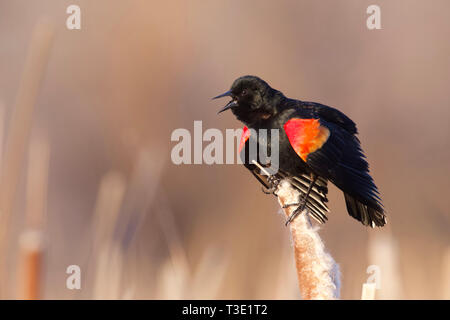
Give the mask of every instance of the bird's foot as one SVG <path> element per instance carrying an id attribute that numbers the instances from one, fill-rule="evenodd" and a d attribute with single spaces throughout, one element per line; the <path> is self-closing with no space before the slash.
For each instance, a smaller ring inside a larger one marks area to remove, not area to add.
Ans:
<path id="1" fill-rule="evenodd" d="M 298 201 L 293 203 L 285 204 L 282 206 L 283 209 L 288 208 L 294 206 L 300 206 L 304 203 L 306 203 L 306 201 L 305 194 L 304 196 L 303 194 L 299 196 L 299 200 Z"/>
<path id="2" fill-rule="evenodd" d="M 293 206 L 297 206 L 297 207 L 289 216 L 285 224 L 285 226 L 287 226 L 306 208 L 306 197 L 302 196 L 300 198 L 300 201 L 296 203 L 286 204 L 281 207 L 284 209 Z"/>
<path id="3" fill-rule="evenodd" d="M 263 193 L 268 194 L 272 194 L 276 196 L 277 196 L 276 192 L 281 181 L 282 180 L 278 178 L 274 175 L 270 175 L 268 178 L 269 188 L 262 188 Z"/>

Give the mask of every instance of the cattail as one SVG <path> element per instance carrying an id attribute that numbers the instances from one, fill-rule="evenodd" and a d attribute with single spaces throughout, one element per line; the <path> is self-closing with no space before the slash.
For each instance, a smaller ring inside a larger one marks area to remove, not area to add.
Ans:
<path id="1" fill-rule="evenodd" d="M 319 229 L 311 224 L 307 210 L 305 210 L 290 223 L 290 228 L 293 242 L 298 281 L 301 295 L 303 299 L 339 299 L 340 281 L 339 267 L 330 255 L 325 250 L 325 246 L 318 233 Z M 300 194 L 291 185 L 287 180 L 283 180 L 278 187 L 277 194 L 279 202 L 282 207 L 286 204 L 298 202 Z M 292 206 L 283 209 L 287 217 L 297 208 Z"/>

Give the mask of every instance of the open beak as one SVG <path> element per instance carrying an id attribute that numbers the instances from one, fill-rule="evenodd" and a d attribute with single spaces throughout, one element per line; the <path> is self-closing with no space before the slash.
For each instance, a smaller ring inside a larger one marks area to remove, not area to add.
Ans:
<path id="1" fill-rule="evenodd" d="M 221 109 L 218 113 L 219 114 L 225 111 L 234 107 L 238 106 L 237 102 L 234 99 L 228 103 L 225 107 Z M 232 95 L 231 91 L 228 91 L 224 93 L 213 98 L 214 99 L 216 99 L 229 96 L 230 97 L 232 97 Z"/>

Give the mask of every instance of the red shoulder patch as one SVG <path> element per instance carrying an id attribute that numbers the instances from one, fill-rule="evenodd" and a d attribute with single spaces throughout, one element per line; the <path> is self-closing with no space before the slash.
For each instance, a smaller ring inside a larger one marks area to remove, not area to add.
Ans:
<path id="1" fill-rule="evenodd" d="M 251 133 L 247 126 L 244 126 L 242 134 L 240 140 L 239 149 L 239 153 L 240 153 L 246 142 L 249 138 Z"/>
<path id="2" fill-rule="evenodd" d="M 308 155 L 313 152 L 321 148 L 328 139 L 330 134 L 329 129 L 321 125 L 318 119 L 301 119 L 295 118 L 287 121 L 284 125 L 284 129 L 291 145 L 297 154 L 306 162 Z"/>

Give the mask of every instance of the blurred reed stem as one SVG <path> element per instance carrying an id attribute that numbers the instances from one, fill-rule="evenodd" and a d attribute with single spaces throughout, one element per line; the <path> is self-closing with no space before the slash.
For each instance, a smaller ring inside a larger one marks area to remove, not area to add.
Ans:
<path id="1" fill-rule="evenodd" d="M 25 225 L 25 230 L 20 234 L 19 243 L 19 252 L 17 281 L 18 283 L 18 298 L 27 300 L 34 299 L 40 299 L 42 295 L 42 274 L 45 250 L 44 243 L 44 228 L 46 212 L 50 150 L 49 145 L 46 139 L 42 137 L 32 138 L 30 145 L 28 164 Z"/>
<path id="2" fill-rule="evenodd" d="M 28 172 L 26 190 L 26 209 L 25 222 L 27 228 L 40 229 L 44 227 L 46 218 L 47 204 L 48 181 L 50 157 L 50 147 L 47 138 L 38 135 L 31 139 L 29 151 Z"/>
<path id="3" fill-rule="evenodd" d="M 402 274 L 400 271 L 398 247 L 397 242 L 393 235 L 390 225 L 386 225 L 383 229 L 369 230 L 368 245 L 368 260 L 370 265 L 375 265 L 379 267 L 381 271 L 381 285 L 378 290 L 377 294 L 380 299 L 402 299 L 403 295 Z"/>
<path id="4" fill-rule="evenodd" d="M 362 287 L 362 293 L 361 300 L 375 300 L 376 292 L 376 283 L 364 283 Z"/>
<path id="5" fill-rule="evenodd" d="M 42 276 L 44 252 L 43 239 L 42 232 L 35 230 L 28 230 L 21 233 L 19 241 L 19 253 L 18 276 L 18 298 L 24 300 L 33 300 L 40 299 L 42 291 Z"/>
<path id="6" fill-rule="evenodd" d="M 138 153 L 131 179 L 127 186 L 123 178 L 117 173 L 111 173 L 102 180 L 94 216 L 93 232 L 94 240 L 90 264 L 95 268 L 95 276 L 93 296 L 96 299 L 116 299 L 123 298 L 124 270 L 126 269 L 129 250 L 155 198 L 163 163 L 160 158 L 155 157 L 143 147 Z M 126 282 L 128 289 L 133 288 L 133 283 Z"/>
<path id="7" fill-rule="evenodd" d="M 182 243 L 181 237 L 178 229 L 176 225 L 174 216 L 172 211 L 169 205 L 169 201 L 166 194 L 162 191 L 159 191 L 158 202 L 156 210 L 156 218 L 157 218 L 168 247 L 171 260 L 174 265 L 177 265 L 177 269 L 182 270 L 182 274 L 191 275 L 191 272 L 186 252 Z"/>
<path id="8" fill-rule="evenodd" d="M 99 247 L 103 246 L 112 241 L 115 228 L 118 220 L 120 209 L 122 205 L 126 187 L 126 181 L 122 174 L 113 171 L 107 173 L 101 180 L 96 202 L 93 217 L 92 231 L 93 235 L 93 253 L 94 257 L 99 251 Z"/>
<path id="9" fill-rule="evenodd" d="M 116 227 L 126 188 L 126 183 L 124 178 L 119 172 L 109 172 L 102 178 L 99 189 L 95 207 L 92 228 L 93 239 L 90 263 L 90 271 L 95 273 L 93 295 L 93 299 L 118 299 L 120 294 L 120 284 L 122 269 L 122 254 L 120 249 L 114 242 L 114 232 Z"/>
<path id="10" fill-rule="evenodd" d="M 45 22 L 39 22 L 36 26 L 33 34 L 20 83 L 8 130 L 4 158 L 2 164 L 0 188 L 0 258 L 0 298 L 6 297 L 7 279 L 7 272 L 6 263 L 8 255 L 8 244 L 10 223 L 17 187 L 19 182 L 32 123 L 34 107 L 49 55 L 54 32 L 53 26 Z"/>

